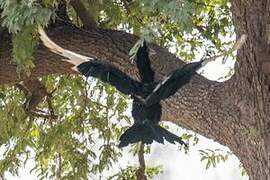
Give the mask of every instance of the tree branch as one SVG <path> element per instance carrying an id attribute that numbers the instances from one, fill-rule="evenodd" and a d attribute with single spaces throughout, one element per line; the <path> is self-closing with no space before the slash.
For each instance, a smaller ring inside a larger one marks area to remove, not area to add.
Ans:
<path id="1" fill-rule="evenodd" d="M 56 175 L 57 173 L 57 180 L 61 180 L 62 174 L 62 158 L 61 153 L 58 153 L 57 156 L 57 160 L 55 160 L 59 163 L 57 163 L 58 165 Z"/>
<path id="2" fill-rule="evenodd" d="M 55 119 L 56 117 L 54 110 L 52 106 L 51 100 L 53 92 L 52 93 L 48 93 L 46 88 L 38 79 L 34 79 L 32 80 L 24 81 L 23 84 L 17 83 L 15 84 L 24 94 L 26 98 L 26 100 L 24 104 L 24 109 L 26 113 L 27 114 L 31 116 L 41 117 L 46 119 L 50 118 L 51 119 Z M 45 99 L 45 97 L 48 104 L 48 107 L 50 114 L 45 113 L 38 109 L 37 110 L 37 106 Z"/>
<path id="3" fill-rule="evenodd" d="M 6 180 L 6 179 L 3 174 L 0 174 L 0 180 Z"/>
<path id="4" fill-rule="evenodd" d="M 33 79 L 35 80 L 24 81 L 23 85 L 21 84 L 16 84 L 17 87 L 23 91 L 26 97 L 26 100 L 24 104 L 24 108 L 27 114 L 28 113 L 35 112 L 38 104 L 46 97 L 47 93 L 45 86 L 43 84 L 42 85 L 38 79 Z"/>
<path id="5" fill-rule="evenodd" d="M 85 29 L 97 29 L 97 25 L 94 19 L 91 15 L 87 10 L 83 3 L 79 0 L 71 0 L 70 2 L 71 6 L 72 6 L 82 22 L 83 25 Z"/>
<path id="6" fill-rule="evenodd" d="M 61 0 L 58 5 L 55 14 L 56 12 L 57 17 L 55 23 L 54 21 L 54 25 L 63 25 L 69 23 L 70 23 L 70 19 L 68 15 L 67 8 L 67 4 L 65 0 Z"/>

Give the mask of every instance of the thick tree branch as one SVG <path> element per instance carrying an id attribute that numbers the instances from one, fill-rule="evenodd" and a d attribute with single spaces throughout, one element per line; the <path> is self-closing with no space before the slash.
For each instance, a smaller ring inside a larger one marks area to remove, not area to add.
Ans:
<path id="1" fill-rule="evenodd" d="M 224 144 L 228 144 L 229 139 L 224 138 L 225 135 L 228 136 L 228 130 L 233 122 L 237 124 L 240 113 L 237 104 L 237 98 L 233 96 L 232 87 L 232 81 L 223 84 L 210 81 L 197 75 L 192 81 L 174 96 L 163 103 L 163 120 L 167 120 L 172 121 L 186 128 L 191 129 L 206 136 L 217 140 Z M 62 46 L 68 49 L 90 56 L 98 58 L 100 60 L 113 64 L 123 71 L 129 74 L 135 79 L 137 76 L 137 71 L 129 57 L 129 51 L 136 41 L 138 37 L 122 32 L 109 30 L 89 31 L 85 31 L 69 26 L 53 28 L 48 33 L 50 37 Z M 70 64 L 60 61 L 60 57 L 50 52 L 42 46 L 37 51 L 35 55 L 36 59 L 35 61 L 36 67 L 32 73 L 31 78 L 39 77 L 44 75 L 51 74 L 74 73 L 70 68 Z M 158 53 L 151 57 L 152 67 L 156 72 L 156 80 L 183 64 L 181 61 L 164 49 L 155 45 L 150 46 Z M 0 54 L 1 61 L 0 72 L 0 83 L 11 83 L 19 80 L 15 70 L 15 66 L 10 63 L 10 42 L 7 38 L 2 45 L 0 44 L 1 53 Z M 232 129 L 230 136 L 234 136 L 237 131 Z M 220 129 L 217 131 L 212 131 L 212 129 Z"/>
<path id="2" fill-rule="evenodd" d="M 232 9 L 233 20 L 237 36 L 244 34 L 248 35 L 247 41 L 243 47 L 238 53 L 238 60 L 236 64 L 236 80 L 241 88 L 238 93 L 238 97 L 242 99 L 238 104 L 242 112 L 241 115 L 241 121 L 246 121 L 247 124 L 248 134 L 247 138 L 252 140 L 249 142 L 250 148 L 239 148 L 238 156 L 240 157 L 250 177 L 250 180 L 266 180 L 270 179 L 270 120 L 269 111 L 270 113 L 269 85 L 269 76 L 267 72 L 268 67 L 264 65 L 270 62 L 269 58 L 270 56 L 270 47 L 268 43 L 269 28 L 270 0 L 260 0 L 256 1 L 250 0 L 232 0 Z"/>

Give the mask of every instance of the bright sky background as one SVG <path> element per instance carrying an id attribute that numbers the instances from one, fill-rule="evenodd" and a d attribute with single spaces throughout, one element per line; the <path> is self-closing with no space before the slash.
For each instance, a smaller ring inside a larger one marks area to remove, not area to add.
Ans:
<path id="1" fill-rule="evenodd" d="M 239 166 L 240 162 L 234 155 L 230 156 L 226 162 L 222 162 L 218 164 L 216 168 L 210 167 L 210 169 L 206 170 L 206 162 L 200 162 L 201 157 L 198 150 L 213 149 L 221 149 L 225 152 L 230 150 L 223 146 L 218 143 L 198 135 L 199 139 L 199 143 L 194 146 L 190 146 L 190 150 L 188 154 L 186 154 L 182 151 L 179 151 L 178 146 L 168 143 L 164 145 L 156 143 L 153 143 L 151 153 L 152 154 L 146 155 L 146 165 L 163 165 L 163 174 L 156 176 L 154 180 L 221 180 L 248 180 L 248 176 L 241 176 Z M 217 62 L 210 63 L 205 67 L 204 76 L 207 76 L 207 78 L 214 80 L 227 74 L 229 70 L 233 65 L 233 61 L 227 61 L 227 64 L 222 64 L 220 60 L 215 61 Z M 20 169 L 20 177 L 14 177 L 10 175 L 6 175 L 7 180 L 35 180 L 38 178 L 33 174 L 29 174 L 30 169 L 33 168 L 33 163 L 28 163 L 25 168 Z M 122 162 L 118 166 L 106 173 L 110 175 L 120 167 L 123 168 L 128 165 L 132 165 L 137 166 L 137 157 L 132 157 L 127 152 L 122 159 L 118 162 Z M 171 131 L 179 134 L 187 132 L 170 123 L 166 122 L 166 125 L 169 125 Z M 91 180 L 94 178 L 88 178 Z"/>
<path id="2" fill-rule="evenodd" d="M 185 154 L 181 151 L 177 150 L 176 146 L 170 144 L 166 144 L 166 146 L 162 146 L 155 144 L 154 149 L 148 160 L 149 163 L 158 164 L 164 164 L 164 173 L 161 175 L 156 177 L 155 180 L 209 180 L 248 180 L 247 176 L 243 177 L 240 173 L 239 164 L 239 160 L 234 156 L 229 156 L 229 159 L 225 162 L 220 162 L 215 169 L 211 166 L 207 171 L 206 168 L 206 162 L 200 162 L 201 157 L 198 150 L 213 149 L 223 149 L 225 153 L 229 149 L 213 141 L 203 137 L 199 135 L 199 143 L 194 146 L 190 146 L 190 150 L 188 154 Z"/>

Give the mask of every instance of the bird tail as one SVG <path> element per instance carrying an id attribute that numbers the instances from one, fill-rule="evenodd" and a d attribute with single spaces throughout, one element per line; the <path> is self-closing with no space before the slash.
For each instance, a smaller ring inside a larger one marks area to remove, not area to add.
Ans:
<path id="1" fill-rule="evenodd" d="M 67 50 L 61 47 L 54 42 L 49 38 L 44 30 L 40 25 L 38 28 L 39 35 L 40 33 L 40 38 L 45 46 L 51 51 L 65 58 L 61 60 L 66 61 L 74 65 L 75 65 L 75 67 L 84 62 L 86 62 L 94 59 L 92 58 L 78 54 L 74 52 Z"/>
<path id="2" fill-rule="evenodd" d="M 133 125 L 122 134 L 120 138 L 120 142 L 119 147 L 124 147 L 130 144 L 141 142 L 145 144 L 150 144 L 154 141 L 164 144 L 164 139 L 171 143 L 175 144 L 175 142 L 186 145 L 182 140 L 181 138 L 172 133 L 158 125 L 155 125 L 150 123 L 138 124 L 140 123 L 136 123 Z"/>

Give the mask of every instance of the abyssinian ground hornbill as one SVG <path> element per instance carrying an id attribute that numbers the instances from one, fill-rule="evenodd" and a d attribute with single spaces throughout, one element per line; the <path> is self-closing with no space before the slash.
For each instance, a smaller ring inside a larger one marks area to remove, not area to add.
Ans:
<path id="1" fill-rule="evenodd" d="M 185 145 L 181 138 L 177 136 L 165 129 L 159 126 L 161 115 L 161 108 L 160 101 L 169 97 L 174 94 L 179 88 L 188 83 L 197 70 L 201 67 L 204 62 L 203 60 L 194 63 L 190 63 L 170 73 L 158 82 L 154 81 L 154 71 L 152 70 L 147 47 L 145 42 L 138 50 L 136 57 L 136 63 L 140 77 L 140 82 L 133 79 L 113 66 L 108 64 L 102 63 L 97 60 L 96 59 L 81 55 L 65 49 L 59 46 L 49 39 L 43 29 L 39 26 L 39 31 L 41 39 L 46 47 L 48 47 L 51 51 L 64 57 L 62 60 L 66 61 L 74 65 L 73 69 L 87 77 L 91 76 L 99 79 L 114 86 L 116 89 L 124 94 L 129 95 L 133 98 L 132 113 L 134 120 L 134 124 L 121 135 L 119 147 L 124 147 L 130 144 L 141 142 L 148 144 L 151 144 L 154 140 L 160 143 L 164 143 L 164 139 L 171 143 L 177 142 Z"/>

